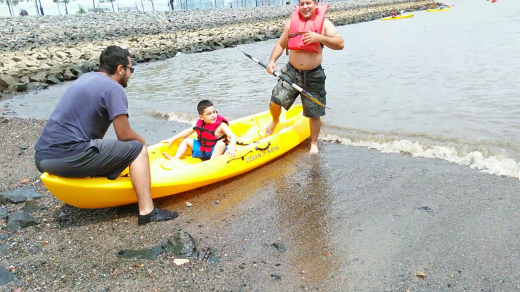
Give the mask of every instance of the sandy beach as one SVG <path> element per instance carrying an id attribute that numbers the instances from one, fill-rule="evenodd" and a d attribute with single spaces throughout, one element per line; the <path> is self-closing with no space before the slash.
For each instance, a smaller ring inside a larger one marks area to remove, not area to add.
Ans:
<path id="1" fill-rule="evenodd" d="M 42 195 L 33 214 L 39 224 L 16 232 L 6 230 L 5 222 L 0 227 L 2 253 L 0 264 L 19 280 L 2 287 L 4 292 L 21 285 L 25 291 L 280 291 L 310 290 L 331 291 L 440 291 L 453 290 L 512 291 L 518 289 L 520 282 L 515 276 L 518 272 L 518 203 L 515 197 L 520 189 L 519 180 L 494 176 L 439 160 L 421 159 L 332 143 L 324 143 L 319 157 L 307 155 L 307 143 L 267 165 L 234 179 L 157 201 L 158 206 L 179 211 L 180 217 L 171 222 L 137 227 L 134 206 L 93 210 L 84 210 L 67 206 L 55 199 L 37 179 L 38 173 L 33 165 L 32 148 L 21 151 L 19 145 L 34 145 L 44 122 L 12 119 L 0 125 L 1 145 L 2 191 L 33 184 Z M 164 252 L 155 259 L 119 258 L 121 251 L 150 249 L 178 233 L 192 235 L 202 256 L 187 257 L 189 263 L 178 266 L 173 263 L 178 256 Z M 1 206 L 9 213 L 24 209 L 24 204 L 10 204 Z M 207 263 L 207 249 L 220 258 L 218 263 Z"/>

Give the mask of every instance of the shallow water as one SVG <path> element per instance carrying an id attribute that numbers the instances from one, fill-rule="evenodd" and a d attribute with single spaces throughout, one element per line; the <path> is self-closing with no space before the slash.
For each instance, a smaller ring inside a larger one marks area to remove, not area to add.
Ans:
<path id="1" fill-rule="evenodd" d="M 448 11 L 439 13 L 415 12 L 415 17 L 394 21 L 376 21 L 340 27 L 338 32 L 344 37 L 346 46 L 343 51 L 324 50 L 324 66 L 327 76 L 328 105 L 331 109 L 323 119 L 325 126 L 322 131 L 322 140 L 338 141 L 344 144 L 374 148 L 384 152 L 406 153 L 423 157 L 435 157 L 481 169 L 496 174 L 520 177 L 520 123 L 517 75 L 515 70 L 520 67 L 520 20 L 517 16 L 520 8 L 513 0 L 503 0 L 493 4 L 489 1 L 461 1 Z M 184 55 L 162 62 L 138 65 L 127 90 L 129 97 L 133 124 L 140 128 L 152 128 L 165 136 L 170 136 L 167 124 L 156 118 L 162 116 L 181 123 L 191 123 L 197 118 L 195 109 L 197 102 L 203 99 L 212 99 L 220 114 L 233 119 L 267 110 L 271 91 L 277 80 L 235 49 L 230 48 L 207 53 Z M 25 117 L 48 118 L 58 98 L 70 83 L 33 94 L 17 97 L 14 102 L 8 102 L 15 113 Z M 266 62 L 275 41 L 274 40 L 241 46 L 243 50 Z M 276 64 L 280 66 L 288 60 L 283 55 Z"/>

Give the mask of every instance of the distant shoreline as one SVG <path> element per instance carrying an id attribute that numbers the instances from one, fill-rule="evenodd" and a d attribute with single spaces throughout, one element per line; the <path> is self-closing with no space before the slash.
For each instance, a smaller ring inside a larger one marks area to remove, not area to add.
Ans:
<path id="1" fill-rule="evenodd" d="M 292 6 L 271 7 L 213 10 L 194 10 L 151 13 L 96 14 L 35 17 L 0 18 L 0 85 L 0 89 L 12 92 L 22 92 L 41 89 L 54 84 L 75 79 L 84 73 L 97 69 L 99 54 L 107 45 L 119 45 L 129 49 L 137 63 L 173 58 L 178 53 L 196 53 L 276 38 L 280 36 L 286 19 L 293 10 Z M 355 4 L 348 2 L 332 2 L 326 16 L 336 25 L 344 25 L 374 20 L 384 17 L 397 10 L 414 11 L 424 9 L 436 1 L 424 1 L 381 0 L 375 1 L 366 0 Z"/>

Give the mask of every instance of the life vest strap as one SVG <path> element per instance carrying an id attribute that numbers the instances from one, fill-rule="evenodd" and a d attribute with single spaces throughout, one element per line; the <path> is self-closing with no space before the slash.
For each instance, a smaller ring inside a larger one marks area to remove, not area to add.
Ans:
<path id="1" fill-rule="evenodd" d="M 216 141 L 217 142 L 224 139 L 225 140 L 224 142 L 227 146 L 228 144 L 227 137 L 226 135 L 222 135 L 221 137 L 214 139 L 210 139 L 199 137 L 198 141 L 199 139 L 201 146 L 201 147 L 208 148 L 212 148 L 216 145 Z M 207 142 L 214 143 L 213 145 L 207 145 Z"/>
<path id="2" fill-rule="evenodd" d="M 288 52 L 288 46 L 289 38 L 296 37 L 296 36 L 305 34 L 308 32 L 295 32 L 297 33 L 290 34 L 287 39 L 286 44 L 286 55 L 290 54 Z M 316 32 L 317 34 L 317 31 Z"/>
<path id="3" fill-rule="evenodd" d="M 202 127 L 193 127 L 193 130 L 198 130 L 206 132 L 211 134 L 214 135 L 214 131 L 211 131 Z"/>

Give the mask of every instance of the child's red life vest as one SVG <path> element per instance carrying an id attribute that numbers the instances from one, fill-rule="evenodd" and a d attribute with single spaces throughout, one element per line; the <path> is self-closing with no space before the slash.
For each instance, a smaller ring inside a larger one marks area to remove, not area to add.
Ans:
<path id="1" fill-rule="evenodd" d="M 217 118 L 214 124 L 207 124 L 200 118 L 193 129 L 197 132 L 198 140 L 200 142 L 200 146 L 199 151 L 210 153 L 215 145 L 218 141 L 224 139 L 224 143 L 227 145 L 229 142 L 226 135 L 221 135 L 223 136 L 217 138 L 215 135 L 215 131 L 223 122 L 229 125 L 228 121 L 220 115 L 217 115 Z"/>
<path id="2" fill-rule="evenodd" d="M 314 43 L 307 45 L 303 44 L 303 34 L 308 33 L 309 31 L 321 34 L 323 30 L 323 27 L 325 19 L 325 14 L 329 6 L 330 5 L 319 5 L 316 9 L 316 14 L 314 18 L 306 21 L 301 17 L 299 5 L 295 5 L 295 9 L 291 15 L 290 20 L 290 28 L 287 46 L 286 47 L 290 50 L 303 50 L 315 53 L 319 53 L 319 43 Z"/>

